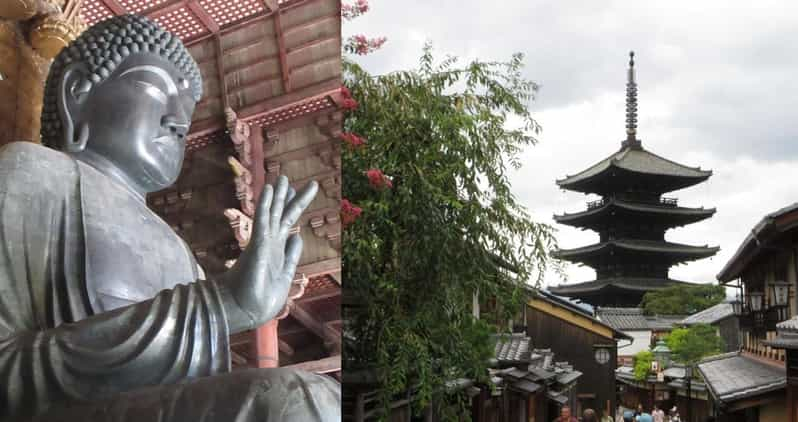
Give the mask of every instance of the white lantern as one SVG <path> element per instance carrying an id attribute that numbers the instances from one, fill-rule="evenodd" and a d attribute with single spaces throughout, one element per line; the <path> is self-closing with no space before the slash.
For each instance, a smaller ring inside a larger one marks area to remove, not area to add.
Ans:
<path id="1" fill-rule="evenodd" d="M 781 281 L 777 282 L 771 283 L 771 288 L 773 293 L 774 303 L 777 306 L 785 306 L 788 304 L 789 288 L 789 283 Z"/>
<path id="2" fill-rule="evenodd" d="M 739 295 L 740 294 L 738 294 L 735 300 L 731 301 L 731 303 L 733 310 L 733 314 L 736 316 L 741 316 L 742 314 L 742 301 Z"/>
<path id="3" fill-rule="evenodd" d="M 763 292 L 749 292 L 748 297 L 749 295 L 750 306 L 752 311 L 757 312 L 762 311 Z"/>

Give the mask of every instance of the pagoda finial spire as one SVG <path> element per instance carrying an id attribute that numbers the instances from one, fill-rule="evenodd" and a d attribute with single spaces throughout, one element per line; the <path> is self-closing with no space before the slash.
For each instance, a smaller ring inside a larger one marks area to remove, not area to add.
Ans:
<path id="1" fill-rule="evenodd" d="M 627 75 L 626 96 L 626 127 L 627 139 L 621 144 L 625 147 L 640 147 L 640 141 L 636 138 L 637 126 L 637 86 L 635 78 L 634 59 L 634 51 L 630 51 L 629 56 L 630 57 Z"/>

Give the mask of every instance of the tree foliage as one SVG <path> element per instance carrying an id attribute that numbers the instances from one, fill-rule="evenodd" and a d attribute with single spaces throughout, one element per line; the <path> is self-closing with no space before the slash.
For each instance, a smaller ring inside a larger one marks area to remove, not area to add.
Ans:
<path id="1" fill-rule="evenodd" d="M 343 309 L 346 322 L 345 369 L 377 368 L 382 403 L 416 385 L 422 406 L 443 389 L 446 381 L 462 377 L 485 381 L 488 359 L 493 353 L 492 335 L 498 328 L 471 316 L 472 295 L 478 291 L 481 297 L 493 297 L 505 321 L 519 310 L 525 293 L 517 280 L 540 280 L 548 262 L 548 252 L 554 245 L 551 227 L 533 222 L 511 192 L 507 174 L 509 166 L 519 166 L 518 153 L 526 146 L 534 143 L 539 127 L 526 107 L 538 87 L 522 77 L 522 55 L 514 55 L 508 62 L 474 62 L 461 66 L 451 56 L 437 65 L 428 45 L 424 50 L 418 69 L 373 76 L 353 62 L 345 61 L 345 82 L 357 104 L 345 121 L 343 160 L 344 231 L 343 276 L 347 295 L 357 306 Z M 510 116 L 521 125 L 507 128 Z"/>
<path id="2" fill-rule="evenodd" d="M 651 372 L 651 366 L 654 359 L 654 354 L 650 351 L 646 350 L 637 353 L 634 358 L 634 376 L 636 380 L 641 381 L 645 380 Z"/>
<path id="3" fill-rule="evenodd" d="M 689 315 L 703 310 L 722 302 L 725 298 L 725 290 L 723 286 L 715 285 L 683 285 L 679 284 L 670 286 L 664 289 L 646 293 L 643 298 L 641 305 L 645 314 L 672 315 Z"/>
<path id="4" fill-rule="evenodd" d="M 717 334 L 715 327 L 705 324 L 698 324 L 687 328 L 681 328 L 673 330 L 665 339 L 666 342 L 671 351 L 672 359 L 678 362 L 689 364 L 694 363 L 705 357 L 721 353 L 725 347 L 723 340 Z"/>

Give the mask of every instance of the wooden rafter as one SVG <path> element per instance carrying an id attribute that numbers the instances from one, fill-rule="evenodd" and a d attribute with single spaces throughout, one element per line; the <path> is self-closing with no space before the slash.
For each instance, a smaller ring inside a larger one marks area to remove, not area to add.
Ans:
<path id="1" fill-rule="evenodd" d="M 216 52 L 216 66 L 219 88 L 223 109 L 226 110 L 229 106 L 228 93 L 228 89 L 225 77 L 225 73 L 223 68 L 224 52 L 220 36 L 217 32 L 214 37 Z M 218 26 L 216 28 L 218 32 Z"/>
<path id="2" fill-rule="evenodd" d="M 340 354 L 328 357 L 320 360 L 304 362 L 296 364 L 283 367 L 286 368 L 302 370 L 319 374 L 323 374 L 340 371 L 342 359 Z"/>
<path id="3" fill-rule="evenodd" d="M 340 335 L 337 331 L 317 319 L 302 307 L 302 305 L 295 303 L 289 313 L 299 322 L 320 338 L 327 342 L 335 344 L 340 344 L 341 340 Z"/>
<path id="4" fill-rule="evenodd" d="M 336 297 L 341 295 L 340 289 L 334 289 L 329 288 L 320 290 L 307 293 L 293 301 L 303 305 L 308 303 L 331 298 Z"/>
<path id="5" fill-rule="evenodd" d="M 217 35 L 220 29 L 218 25 L 215 21 L 196 0 L 189 0 L 186 5 L 195 15 L 199 20 L 210 32 Z"/>
<path id="6" fill-rule="evenodd" d="M 281 339 L 277 342 L 279 342 L 279 350 L 286 355 L 291 356 L 293 356 L 295 352 L 293 348 L 288 343 Z"/>
<path id="7" fill-rule="evenodd" d="M 278 8 L 275 12 L 273 21 L 276 39 L 279 51 L 279 58 L 282 75 L 283 87 L 285 93 L 291 92 L 290 71 L 288 66 L 287 53 L 285 43 L 285 39 L 281 22 L 280 10 Z"/>
<path id="8" fill-rule="evenodd" d="M 128 13 L 126 9 L 116 0 L 100 0 L 104 5 L 116 15 L 122 15 Z"/>
<path id="9" fill-rule="evenodd" d="M 183 0 L 173 3 L 167 3 L 160 5 L 148 10 L 144 10 L 146 16 L 151 19 L 154 20 L 160 17 L 182 8 L 186 6 L 187 0 Z"/>

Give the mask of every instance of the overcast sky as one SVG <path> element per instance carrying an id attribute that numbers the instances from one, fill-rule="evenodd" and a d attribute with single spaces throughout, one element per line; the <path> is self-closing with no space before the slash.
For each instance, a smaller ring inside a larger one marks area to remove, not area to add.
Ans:
<path id="1" fill-rule="evenodd" d="M 798 200 L 798 127 L 798 3 L 784 2 L 672 1 L 668 2 L 570 1 L 370 0 L 371 12 L 343 25 L 344 35 L 386 36 L 389 40 L 380 51 L 357 60 L 373 73 L 412 68 L 417 64 L 424 41 L 433 42 L 438 58 L 450 53 L 463 59 L 504 60 L 516 52 L 525 53 L 526 77 L 542 85 L 536 100 L 529 106 L 544 129 L 539 143 L 523 153 L 524 168 L 512 175 L 513 190 L 536 219 L 554 224 L 551 214 L 583 210 L 590 196 L 558 190 L 555 180 L 582 170 L 616 151 L 625 136 L 624 98 L 628 50 L 635 50 L 639 99 L 638 137 L 648 150 L 685 165 L 711 169 L 715 174 L 701 185 L 668 194 L 679 198 L 680 205 L 718 208 L 713 219 L 667 232 L 666 240 L 699 245 L 720 246 L 721 250 L 715 257 L 671 268 L 671 278 L 702 283 L 715 282 L 715 277 L 753 226 L 766 214 Z M 561 247 L 572 248 L 596 242 L 597 234 L 559 225 L 557 234 Z M 585 282 L 595 277 L 591 268 L 569 265 L 567 283 Z M 548 286 L 562 283 L 553 273 L 545 279 Z"/>

